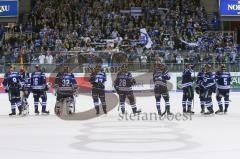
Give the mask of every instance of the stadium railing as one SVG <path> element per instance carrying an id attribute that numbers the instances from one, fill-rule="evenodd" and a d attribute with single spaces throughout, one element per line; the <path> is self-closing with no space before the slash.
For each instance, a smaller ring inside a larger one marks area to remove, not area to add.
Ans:
<path id="1" fill-rule="evenodd" d="M 62 67 L 65 65 L 69 66 L 71 72 L 76 73 L 91 73 L 92 69 L 94 68 L 96 64 L 86 64 L 88 63 L 82 64 L 77 64 L 70 63 L 66 64 L 44 64 L 40 65 L 41 67 L 43 72 L 48 73 L 56 73 L 60 71 L 61 71 Z M 202 67 L 206 64 L 210 64 L 212 67 L 212 71 L 217 71 L 219 68 L 221 64 L 225 64 L 227 68 L 228 71 L 233 72 L 240 72 L 240 62 L 236 63 L 223 63 L 219 64 L 215 63 L 199 63 L 195 64 L 195 66 L 194 70 L 197 71 L 201 70 Z M 153 71 L 154 67 L 154 63 L 141 63 L 143 64 L 131 62 L 129 63 L 127 63 L 127 64 L 129 71 L 136 72 L 149 72 Z M 3 64 L 5 65 L 0 65 L 0 73 L 5 73 L 8 69 L 10 65 L 11 65 L 15 66 L 17 71 L 21 68 L 23 67 L 27 69 L 29 73 L 30 72 L 34 72 L 36 64 L 23 64 L 25 65 L 19 64 Z M 167 69 L 168 67 L 169 72 L 182 72 L 184 68 L 184 64 L 168 63 L 166 63 Z M 117 63 L 109 65 L 106 63 L 102 63 L 103 68 L 109 68 L 109 72 L 116 72 L 120 69 L 121 65 L 121 63 Z"/>

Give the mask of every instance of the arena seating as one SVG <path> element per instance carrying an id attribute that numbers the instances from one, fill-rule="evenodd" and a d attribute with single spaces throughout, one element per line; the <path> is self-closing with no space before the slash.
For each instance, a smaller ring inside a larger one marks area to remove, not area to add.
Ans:
<path id="1" fill-rule="evenodd" d="M 208 18 L 203 7 L 200 4 L 199 0 L 96 0 L 36 0 L 27 21 L 17 25 L 12 30 L 8 31 L 2 47 L 4 59 L 7 63 L 19 63 L 22 58 L 24 63 L 38 63 L 41 55 L 51 54 L 53 57 L 52 63 L 62 63 L 65 55 L 77 55 L 83 53 L 104 51 L 111 53 L 119 50 L 127 53 L 130 61 L 140 61 L 146 57 L 153 57 L 146 60 L 151 63 L 155 56 L 160 56 L 163 62 L 169 63 L 198 62 L 212 62 L 208 56 L 213 56 L 215 61 L 219 63 L 224 62 L 229 62 L 236 63 L 239 56 L 239 52 L 236 47 L 233 32 L 210 31 L 208 27 Z M 147 49 L 140 42 L 140 28 L 146 28 L 147 32 L 153 43 L 151 49 Z"/>

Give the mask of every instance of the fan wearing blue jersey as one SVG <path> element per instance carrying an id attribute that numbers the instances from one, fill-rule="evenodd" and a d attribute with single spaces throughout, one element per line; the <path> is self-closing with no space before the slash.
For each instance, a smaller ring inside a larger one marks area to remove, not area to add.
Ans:
<path id="1" fill-rule="evenodd" d="M 226 71 L 226 67 L 225 65 L 221 65 L 220 69 L 216 74 L 216 79 L 217 89 L 216 98 L 218 102 L 219 110 L 214 113 L 217 114 L 227 113 L 229 105 L 229 98 L 230 88 L 231 80 L 231 76 L 230 72 Z M 225 104 L 224 102 L 225 107 L 223 110 L 223 107 L 222 98 L 224 98 Z"/>
<path id="2" fill-rule="evenodd" d="M 104 83 L 106 82 L 106 75 L 104 71 L 102 69 L 100 65 L 96 65 L 96 66 L 93 72 L 91 73 L 90 78 L 89 80 L 92 85 L 92 96 L 94 104 L 94 106 L 96 110 L 96 114 L 98 115 L 100 114 L 99 103 L 99 99 L 100 99 L 102 107 L 104 114 L 107 114 L 107 107 L 105 97 L 105 87 Z"/>
<path id="3" fill-rule="evenodd" d="M 48 87 L 46 81 L 46 77 L 44 73 L 41 70 L 39 65 L 36 65 L 35 69 L 37 69 L 32 73 L 31 78 L 31 88 L 33 95 L 34 100 L 35 114 L 38 115 L 40 113 L 38 109 L 39 99 L 41 98 L 42 100 L 42 104 L 41 102 L 42 108 L 42 114 L 44 115 L 48 115 L 49 113 L 50 112 L 46 110 L 47 102 L 47 95 Z"/>
<path id="4" fill-rule="evenodd" d="M 193 84 L 193 79 L 192 74 L 194 66 L 190 64 L 186 64 L 185 67 L 185 68 L 182 74 L 182 86 L 183 94 L 182 103 L 183 109 L 183 113 L 187 113 L 194 114 L 194 112 L 192 110 L 192 102 L 194 97 Z M 187 110 L 186 108 L 187 106 Z"/>
<path id="5" fill-rule="evenodd" d="M 16 114 L 16 107 L 18 107 L 19 113 L 19 115 L 22 115 L 22 104 L 20 95 L 20 91 L 22 86 L 21 85 L 21 77 L 19 73 L 15 71 L 15 67 L 11 66 L 10 66 L 9 70 L 10 71 L 5 74 L 3 84 L 4 87 L 6 92 L 8 92 L 9 96 L 9 100 L 11 104 L 11 108 L 12 112 L 8 115 L 11 116 L 17 115 Z"/>

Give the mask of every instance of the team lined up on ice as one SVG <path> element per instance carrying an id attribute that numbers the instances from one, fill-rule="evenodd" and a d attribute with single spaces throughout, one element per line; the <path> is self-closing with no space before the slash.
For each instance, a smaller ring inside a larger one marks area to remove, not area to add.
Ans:
<path id="1" fill-rule="evenodd" d="M 226 71 L 225 65 L 222 65 L 216 73 L 216 74 L 211 71 L 211 66 L 207 64 L 203 66 L 198 75 L 195 89 L 199 96 L 201 103 L 201 113 L 207 115 L 214 114 L 212 99 L 212 94 L 216 91 L 216 100 L 217 98 L 219 108 L 216 112 L 216 114 L 227 113 L 229 102 L 229 97 L 231 77 L 230 73 Z M 170 78 L 167 68 L 164 64 L 156 64 L 155 69 L 153 73 L 154 91 L 157 111 L 159 115 L 173 115 L 170 111 L 170 101 L 169 92 L 167 86 L 167 82 Z M 125 114 L 125 99 L 128 98 L 134 114 L 141 112 L 136 108 L 136 103 L 132 87 L 136 82 L 132 75 L 128 70 L 125 64 L 121 66 L 121 70 L 118 74 L 114 82 L 114 86 L 119 96 L 119 100 L 121 113 Z M 188 113 L 195 114 L 192 110 L 192 104 L 194 96 L 194 85 L 193 87 L 194 80 L 192 76 L 194 65 L 186 64 L 182 76 L 183 99 L 182 100 L 183 113 Z M 92 93 L 97 114 L 99 114 L 99 103 L 98 99 L 100 99 L 102 104 L 104 113 L 106 113 L 106 107 L 104 85 L 106 78 L 105 74 L 99 65 L 97 66 L 94 73 L 92 73 L 90 80 L 93 86 L 92 89 Z M 164 112 L 161 111 L 160 102 L 162 97 L 165 102 L 165 108 Z M 223 110 L 222 100 L 223 96 L 225 101 L 225 106 Z M 204 112 L 206 108 L 208 111 Z"/>
<path id="2" fill-rule="evenodd" d="M 19 115 L 25 115 L 29 113 L 29 106 L 27 99 L 32 91 L 34 99 L 35 114 L 39 115 L 38 104 L 42 104 L 42 114 L 50 114 L 46 109 L 47 101 L 47 94 L 48 88 L 45 74 L 41 70 L 38 64 L 35 71 L 31 75 L 23 69 L 20 70 L 20 73 L 16 72 L 14 67 L 11 66 L 9 70 L 5 75 L 3 83 L 5 89 L 8 93 L 12 111 L 9 115 L 16 115 L 16 106 L 19 111 Z M 215 112 L 216 114 L 227 113 L 229 102 L 229 97 L 231 77 L 230 73 L 226 71 L 226 67 L 222 65 L 215 75 L 211 70 L 211 66 L 207 64 L 203 66 L 199 73 L 198 73 L 195 90 L 199 95 L 201 106 L 201 113 L 207 115 L 214 114 L 212 99 L 212 94 L 216 92 L 216 97 L 219 109 Z M 70 100 L 68 107 L 68 113 L 71 114 L 75 112 L 75 104 L 74 95 L 77 94 L 78 86 L 73 74 L 69 72 L 68 66 L 64 66 L 62 71 L 59 72 L 54 83 L 54 87 L 57 95 L 57 100 L 55 108 L 55 113 L 60 116 L 62 103 L 66 99 Z M 154 90 L 157 111 L 159 115 L 173 115 L 170 111 L 170 99 L 167 87 L 167 82 L 170 78 L 167 68 L 164 64 L 156 64 L 153 74 Z M 120 109 L 121 113 L 125 114 L 125 100 L 128 98 L 134 114 L 137 114 L 141 112 L 137 107 L 132 87 L 136 82 L 132 75 L 128 70 L 127 65 L 123 64 L 114 82 L 114 87 L 119 97 Z M 103 112 L 107 115 L 107 104 L 105 98 L 105 88 L 104 84 L 106 81 L 106 75 L 100 65 L 96 65 L 95 69 L 90 76 L 90 81 L 92 85 L 92 93 L 93 103 L 96 110 L 96 115 L 100 115 L 100 107 L 102 107 Z M 192 104 L 194 96 L 194 85 L 193 87 L 194 80 L 192 76 L 194 65 L 186 64 L 182 76 L 183 99 L 182 100 L 183 113 L 188 113 L 195 114 L 192 110 Z M 165 109 L 162 113 L 160 105 L 161 98 L 163 98 L 165 102 Z M 222 98 L 224 98 L 225 103 L 223 108 Z M 43 102 L 39 102 L 40 97 Z M 204 112 L 206 108 L 208 111 Z"/>

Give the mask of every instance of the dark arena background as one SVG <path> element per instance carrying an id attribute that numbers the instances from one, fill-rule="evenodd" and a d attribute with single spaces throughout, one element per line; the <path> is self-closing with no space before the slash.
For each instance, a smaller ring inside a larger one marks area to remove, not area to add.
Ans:
<path id="1" fill-rule="evenodd" d="M 40 159 L 44 158 L 59 159 L 96 159 L 138 159 L 153 158 L 176 159 L 183 158 L 187 159 L 234 158 L 239 155 L 240 148 L 239 137 L 240 109 L 239 105 L 240 75 L 240 0 L 0 0 L 0 155 L 0 159 Z"/>

